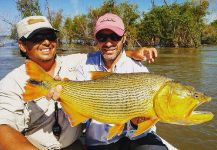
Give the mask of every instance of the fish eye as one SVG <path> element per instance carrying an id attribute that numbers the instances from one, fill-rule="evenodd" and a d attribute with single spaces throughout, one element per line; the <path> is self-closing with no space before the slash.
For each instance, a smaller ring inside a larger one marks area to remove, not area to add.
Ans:
<path id="1" fill-rule="evenodd" d="M 198 98 L 199 97 L 199 93 L 194 93 L 193 97 L 194 95 L 194 98 Z"/>

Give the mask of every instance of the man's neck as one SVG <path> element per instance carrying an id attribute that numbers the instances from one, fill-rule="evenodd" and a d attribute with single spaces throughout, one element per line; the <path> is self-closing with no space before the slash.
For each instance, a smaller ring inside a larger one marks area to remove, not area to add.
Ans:
<path id="1" fill-rule="evenodd" d="M 54 60 L 49 61 L 37 62 L 49 75 L 54 76 L 54 73 L 56 65 L 56 61 Z"/>
<path id="2" fill-rule="evenodd" d="M 108 72 L 112 72 L 113 67 L 115 66 L 120 59 L 122 54 L 122 52 L 113 60 L 105 60 L 103 57 L 103 61 Z"/>

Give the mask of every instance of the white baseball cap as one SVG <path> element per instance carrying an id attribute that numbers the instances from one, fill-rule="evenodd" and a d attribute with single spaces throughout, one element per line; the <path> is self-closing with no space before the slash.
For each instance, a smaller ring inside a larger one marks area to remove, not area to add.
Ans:
<path id="1" fill-rule="evenodd" d="M 31 16 L 27 17 L 18 22 L 16 25 L 18 36 L 19 40 L 22 37 L 28 38 L 31 35 L 39 31 L 39 30 L 46 29 L 51 29 L 57 32 L 58 32 L 58 30 L 52 27 L 52 26 L 46 17 L 42 16 Z"/>

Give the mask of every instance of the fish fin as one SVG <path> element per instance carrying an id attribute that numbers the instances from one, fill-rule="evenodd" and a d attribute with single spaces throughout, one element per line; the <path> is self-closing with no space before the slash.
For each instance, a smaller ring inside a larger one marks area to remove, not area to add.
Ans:
<path id="1" fill-rule="evenodd" d="M 27 82 L 24 88 L 25 91 L 24 92 L 22 95 L 25 102 L 26 101 L 33 100 L 43 96 L 47 94 L 48 90 L 47 91 L 44 87 L 43 89 L 43 81 L 47 81 L 52 80 L 54 79 L 49 75 L 38 65 L 32 61 L 28 60 L 27 60 L 25 65 L 26 69 L 26 73 L 28 74 L 30 78 Z"/>
<path id="2" fill-rule="evenodd" d="M 72 126 L 76 126 L 81 123 L 84 122 L 90 118 L 88 118 L 78 113 L 72 112 L 72 114 L 70 114 L 69 118 L 71 125 Z"/>
<path id="3" fill-rule="evenodd" d="M 26 72 L 29 76 L 31 80 L 42 81 L 49 81 L 54 79 L 48 74 L 48 73 L 44 71 L 44 69 L 39 66 L 39 65 L 32 61 L 28 60 L 27 60 L 25 64 L 26 70 Z"/>
<path id="4" fill-rule="evenodd" d="M 97 71 L 91 71 L 90 74 L 91 80 L 94 80 L 108 76 L 112 74 L 111 72 L 107 72 Z"/>
<path id="5" fill-rule="evenodd" d="M 24 88 L 25 91 L 22 95 L 24 101 L 30 101 L 46 95 L 47 91 L 43 88 L 40 86 L 34 85 L 30 83 L 27 83 Z"/>
<path id="6" fill-rule="evenodd" d="M 110 140 L 111 139 L 116 135 L 120 135 L 122 132 L 124 128 L 124 124 L 119 125 L 121 124 L 116 124 L 109 129 L 109 130 L 107 139 Z"/>
<path id="7" fill-rule="evenodd" d="M 69 78 L 65 78 L 67 77 L 63 78 L 63 81 L 70 81 Z"/>
<path id="8" fill-rule="evenodd" d="M 89 119 L 89 118 L 86 117 L 75 111 L 69 107 L 67 107 L 65 103 L 61 103 L 62 106 L 64 111 L 68 116 L 69 121 L 71 125 L 71 126 L 75 126 Z"/>
<path id="9" fill-rule="evenodd" d="M 135 137 L 141 134 L 145 131 L 152 127 L 152 126 L 158 122 L 158 119 L 151 119 L 147 120 L 143 122 L 138 124 L 138 129 L 134 132 L 133 137 Z"/>

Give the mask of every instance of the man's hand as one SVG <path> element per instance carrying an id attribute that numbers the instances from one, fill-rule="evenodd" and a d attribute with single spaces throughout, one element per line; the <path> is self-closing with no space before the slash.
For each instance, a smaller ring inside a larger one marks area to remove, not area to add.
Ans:
<path id="1" fill-rule="evenodd" d="M 153 63 L 155 59 L 157 56 L 157 50 L 154 48 L 149 48 L 143 47 L 141 48 L 140 48 L 135 51 L 128 51 L 126 52 L 128 57 L 132 58 L 136 60 L 143 61 L 147 61 L 149 63 Z"/>
<path id="2" fill-rule="evenodd" d="M 62 86 L 61 85 L 57 85 L 56 87 L 51 88 L 49 92 L 46 96 L 47 101 L 48 100 L 52 99 L 57 101 L 60 97 L 60 94 L 62 90 Z M 58 76 L 54 77 L 55 80 L 60 80 L 62 79 Z"/>
<path id="3" fill-rule="evenodd" d="M 134 126 L 138 126 L 138 124 L 145 121 L 146 120 L 148 120 L 144 117 L 137 117 L 130 120 L 130 121 L 133 125 Z"/>

